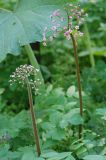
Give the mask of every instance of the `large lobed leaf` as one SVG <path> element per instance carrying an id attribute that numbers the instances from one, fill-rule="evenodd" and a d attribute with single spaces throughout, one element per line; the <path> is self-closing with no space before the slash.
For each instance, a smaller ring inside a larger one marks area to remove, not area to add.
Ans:
<path id="1" fill-rule="evenodd" d="M 1 61 L 5 58 L 7 53 L 11 53 L 15 55 L 19 54 L 20 50 L 20 46 L 23 46 L 32 42 L 38 41 L 42 41 L 42 34 L 44 30 L 45 26 L 50 27 L 51 25 L 50 17 L 51 13 L 57 9 L 60 9 L 63 15 L 67 15 L 66 14 L 63 8 L 63 4 L 65 3 L 65 0 L 55 0 L 57 1 L 51 0 L 20 0 L 14 12 L 2 9 L 0 9 L 0 61 Z"/>

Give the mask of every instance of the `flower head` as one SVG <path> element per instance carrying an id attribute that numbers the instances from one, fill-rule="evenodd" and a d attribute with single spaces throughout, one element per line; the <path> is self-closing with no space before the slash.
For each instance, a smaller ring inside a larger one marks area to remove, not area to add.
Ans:
<path id="1" fill-rule="evenodd" d="M 9 82 L 10 82 L 10 85 L 12 85 L 16 82 L 17 82 L 21 85 L 23 86 L 27 86 L 27 84 L 29 84 L 33 90 L 38 91 L 39 85 L 41 85 L 40 79 L 36 78 L 35 80 L 35 75 L 37 78 L 37 75 L 39 71 L 39 69 L 35 69 L 33 66 L 25 64 L 26 65 L 21 65 L 17 68 L 16 68 L 15 72 L 12 73 L 12 75 L 10 75 L 10 79 L 11 78 Z"/>
<path id="2" fill-rule="evenodd" d="M 70 40 L 71 36 L 71 34 L 75 34 L 76 38 L 78 36 L 83 36 L 83 34 L 84 33 L 80 32 L 80 26 L 83 22 L 84 20 L 83 16 L 84 14 L 84 10 L 80 8 L 80 5 L 76 5 L 71 3 L 67 3 L 64 8 L 64 10 L 66 13 L 67 14 L 63 15 L 60 9 L 55 10 L 50 16 L 51 23 L 52 27 L 51 25 L 50 29 L 46 30 L 44 28 L 43 39 L 43 45 L 46 46 L 47 44 L 47 40 L 51 41 L 54 38 L 47 38 L 46 35 L 47 31 L 49 32 L 50 30 L 53 34 L 53 37 L 57 37 L 57 36 L 60 31 L 63 31 L 65 37 L 69 40 Z M 63 22 L 68 22 L 67 25 Z"/>

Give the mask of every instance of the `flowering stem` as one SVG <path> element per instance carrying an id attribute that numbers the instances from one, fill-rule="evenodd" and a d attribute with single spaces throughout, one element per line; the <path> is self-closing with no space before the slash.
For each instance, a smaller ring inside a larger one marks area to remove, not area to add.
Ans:
<path id="1" fill-rule="evenodd" d="M 37 153 L 39 157 L 41 153 L 39 138 L 37 126 L 36 120 L 33 107 L 33 103 L 32 92 L 31 87 L 28 80 L 27 81 L 27 85 L 28 93 L 29 101 L 30 109 L 32 120 L 33 126 L 34 134 L 36 145 Z"/>
<path id="2" fill-rule="evenodd" d="M 76 72 L 77 76 L 78 88 L 79 94 L 80 108 L 80 114 L 82 118 L 83 115 L 83 108 L 82 95 L 81 83 L 80 76 L 80 70 L 78 57 L 77 52 L 77 46 L 75 38 L 73 35 L 74 34 L 71 34 L 71 38 L 73 43 L 74 53 L 75 60 L 76 64 Z M 79 139 L 83 138 L 82 137 L 83 126 L 81 125 L 79 125 Z"/>
<path id="3" fill-rule="evenodd" d="M 27 54 L 29 58 L 31 64 L 34 68 L 39 69 L 39 71 L 40 71 L 40 69 L 39 65 L 36 59 L 33 51 L 30 45 L 25 45 L 24 50 L 25 48 L 25 51 Z M 41 87 L 44 88 L 44 80 L 42 75 L 41 72 L 40 72 L 38 72 L 38 79 L 40 79 L 41 83 Z"/>

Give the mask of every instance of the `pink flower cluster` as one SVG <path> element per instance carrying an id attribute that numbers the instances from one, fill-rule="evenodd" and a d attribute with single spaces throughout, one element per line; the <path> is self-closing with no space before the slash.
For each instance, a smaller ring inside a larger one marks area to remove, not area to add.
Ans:
<path id="1" fill-rule="evenodd" d="M 64 34 L 64 36 L 68 39 L 66 40 L 70 40 L 71 36 L 71 34 L 73 34 L 77 37 L 78 36 L 83 36 L 83 33 L 79 31 L 80 27 L 79 26 L 83 23 L 84 19 L 83 16 L 84 18 L 84 11 L 82 8 L 81 10 L 79 5 L 74 5 L 69 3 L 68 2 L 64 8 L 65 12 L 66 10 L 67 16 L 68 17 L 63 17 L 61 13 L 61 10 L 58 9 L 53 12 L 51 16 L 50 14 L 50 18 L 52 26 L 49 30 L 46 26 L 44 29 L 43 36 L 43 45 L 46 46 L 47 44 L 47 40 L 46 36 L 47 32 L 51 30 L 53 32 L 53 36 L 51 36 L 47 39 L 50 41 L 52 41 L 57 35 L 61 30 Z M 67 26 L 62 25 L 63 22 L 63 25 L 66 19 L 66 21 L 68 20 Z"/>

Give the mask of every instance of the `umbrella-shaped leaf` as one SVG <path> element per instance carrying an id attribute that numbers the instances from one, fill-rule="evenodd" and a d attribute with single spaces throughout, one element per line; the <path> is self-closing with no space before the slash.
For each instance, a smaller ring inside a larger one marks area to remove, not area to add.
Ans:
<path id="1" fill-rule="evenodd" d="M 43 36 L 42 35 L 44 31 L 45 26 L 46 27 L 50 28 L 52 24 L 51 23 L 50 16 L 55 10 L 60 9 L 61 12 L 64 17 L 66 14 L 63 8 L 63 4 L 65 3 L 65 0 L 55 0 L 57 1 L 51 0 L 20 0 L 15 11 L 11 11 L 2 9 L 0 9 L 0 61 L 2 61 L 6 56 L 6 54 L 11 53 L 12 53 L 15 55 L 19 54 L 20 50 L 20 46 L 23 46 L 32 42 L 38 41 L 42 41 Z M 49 35 L 52 34 L 50 31 Z"/>

